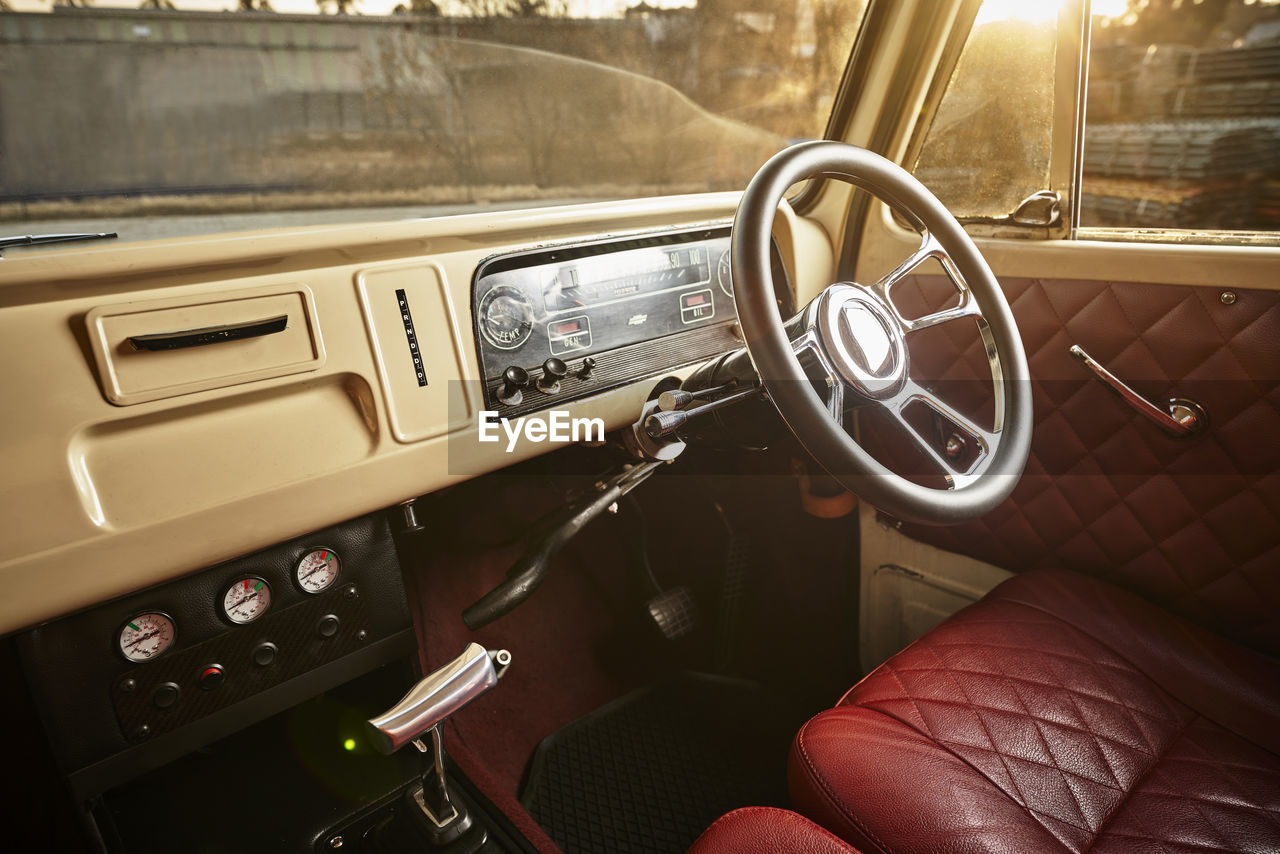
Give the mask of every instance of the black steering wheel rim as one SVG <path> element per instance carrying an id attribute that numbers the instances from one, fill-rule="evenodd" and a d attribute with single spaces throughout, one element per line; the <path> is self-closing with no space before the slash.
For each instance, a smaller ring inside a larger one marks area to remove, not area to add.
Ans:
<path id="1" fill-rule="evenodd" d="M 1026 356 L 1010 307 L 987 263 L 960 224 L 924 185 L 896 164 L 869 151 L 839 142 L 819 141 L 788 147 L 767 161 L 750 182 L 738 206 L 732 230 L 731 257 L 737 311 L 747 351 L 769 395 L 784 421 L 809 453 L 843 485 L 873 505 L 899 519 L 933 525 L 954 524 L 984 515 L 1008 497 L 1022 472 L 1029 452 L 1032 429 L 1032 405 Z M 1000 438 L 979 476 L 957 489 L 935 489 L 914 483 L 884 467 L 857 444 L 841 423 L 832 418 L 797 357 L 774 300 L 770 260 L 771 232 L 776 209 L 790 187 L 807 178 L 831 178 L 852 184 L 882 199 L 940 245 L 971 290 L 994 347 L 1002 376 L 992 378 L 1004 421 L 996 427 Z"/>

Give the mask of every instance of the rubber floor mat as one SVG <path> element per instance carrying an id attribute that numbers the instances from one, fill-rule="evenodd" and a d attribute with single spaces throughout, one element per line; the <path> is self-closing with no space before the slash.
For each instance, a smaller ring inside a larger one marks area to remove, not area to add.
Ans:
<path id="1" fill-rule="evenodd" d="M 630 694 L 568 725 L 542 741 L 534 753 L 521 798 L 526 808 L 566 854 L 609 852 L 645 854 L 683 853 L 709 824 L 725 812 L 744 805 L 786 805 L 785 771 L 787 748 L 800 721 L 769 702 L 754 683 L 688 673 Z"/>

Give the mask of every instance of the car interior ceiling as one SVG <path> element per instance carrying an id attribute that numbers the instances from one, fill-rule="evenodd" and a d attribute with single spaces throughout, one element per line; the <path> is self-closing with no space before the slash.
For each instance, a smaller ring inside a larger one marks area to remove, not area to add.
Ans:
<path id="1" fill-rule="evenodd" d="M 100 242 L 99 221 L 0 247 L 0 348 L 13 406 L 0 447 L 5 548 L 0 553 L 0 645 L 9 850 L 437 854 L 1280 851 L 1280 211 L 1267 194 L 1280 184 L 1280 33 L 1275 4 L 1191 3 L 1051 3 L 1051 14 L 1004 2 L 861 2 L 838 14 L 814 0 L 802 25 L 752 2 L 622 10 L 600 32 L 617 41 L 533 60 L 553 37 L 546 11 L 458 15 L 427 2 L 286 34 L 270 7 L 251 0 L 240 9 L 291 51 L 376 56 L 402 72 L 457 65 L 429 95 L 471 86 L 484 111 L 520 113 L 495 91 L 579 86 L 585 105 L 663 105 L 682 146 L 723 145 L 704 158 L 726 180 L 725 151 L 756 159 L 735 188 L 655 180 L 652 199 L 500 197 L 508 172 L 440 215 L 293 224 L 290 208 L 241 234 Z M 824 13 L 849 31 L 850 44 L 807 43 L 795 66 L 831 75 L 826 139 L 786 138 L 734 118 L 734 99 L 600 72 L 600 56 L 633 38 L 684 52 L 680 26 L 741 35 L 744 50 L 771 33 L 821 29 Z M 0 4 L 0 44 L 84 43 L 127 23 L 136 38 L 162 10 L 33 12 Z M 0 190 L 0 235 L 11 203 L 64 212 L 68 192 Z M 324 185 L 329 130 L 288 136 Z M 331 135 L 367 155 L 409 127 L 345 129 Z M 168 12 L 242 50 L 243 33 L 205 13 Z M 1201 44 L 1173 46 L 1156 13 L 1207 28 Z M 340 74 L 370 75 L 390 117 L 394 78 L 347 61 Z M 492 140 L 449 153 L 434 155 L 477 171 Z M 550 172 L 580 156 L 583 175 L 618 167 L 568 147 Z M 1021 76 L 1016 98 L 999 104 L 980 93 Z M 382 15 L 404 42 L 370 47 Z M 1220 201 L 1254 183 L 1248 206 Z"/>

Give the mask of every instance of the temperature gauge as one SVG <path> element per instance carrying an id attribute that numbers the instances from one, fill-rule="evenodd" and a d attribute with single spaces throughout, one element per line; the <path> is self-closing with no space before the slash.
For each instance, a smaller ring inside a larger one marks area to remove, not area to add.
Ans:
<path id="1" fill-rule="evenodd" d="M 520 348 L 530 336 L 533 326 L 533 308 L 529 299 L 521 289 L 507 285 L 499 285 L 486 293 L 479 304 L 480 330 L 487 340 L 498 349 L 511 350 Z"/>
<path id="2" fill-rule="evenodd" d="M 120 652 L 128 660 L 134 662 L 145 662 L 160 656 L 173 645 L 176 635 L 174 623 L 168 615 L 157 612 L 138 614 L 130 620 L 121 628 L 118 639 Z"/>
<path id="3" fill-rule="evenodd" d="M 307 593 L 318 593 L 330 587 L 337 578 L 340 570 L 340 562 L 336 553 L 324 548 L 313 550 L 299 561 L 296 572 L 296 579 L 300 588 Z"/>
<path id="4" fill-rule="evenodd" d="M 271 602 L 271 589 L 265 580 L 255 577 L 246 577 L 237 581 L 226 590 L 222 603 L 223 612 L 229 621 L 238 624 L 246 624 L 255 620 L 267 611 Z"/>

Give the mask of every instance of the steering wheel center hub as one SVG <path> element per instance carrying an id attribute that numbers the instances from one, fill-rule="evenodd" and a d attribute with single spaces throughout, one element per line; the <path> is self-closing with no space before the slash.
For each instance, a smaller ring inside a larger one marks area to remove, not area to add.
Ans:
<path id="1" fill-rule="evenodd" d="M 822 348 L 840 377 L 853 389 L 869 399 L 878 400 L 892 396 L 900 390 L 907 376 L 908 358 L 903 333 L 891 310 L 872 295 L 853 285 L 831 287 L 823 295 L 818 306 L 816 327 Z"/>

